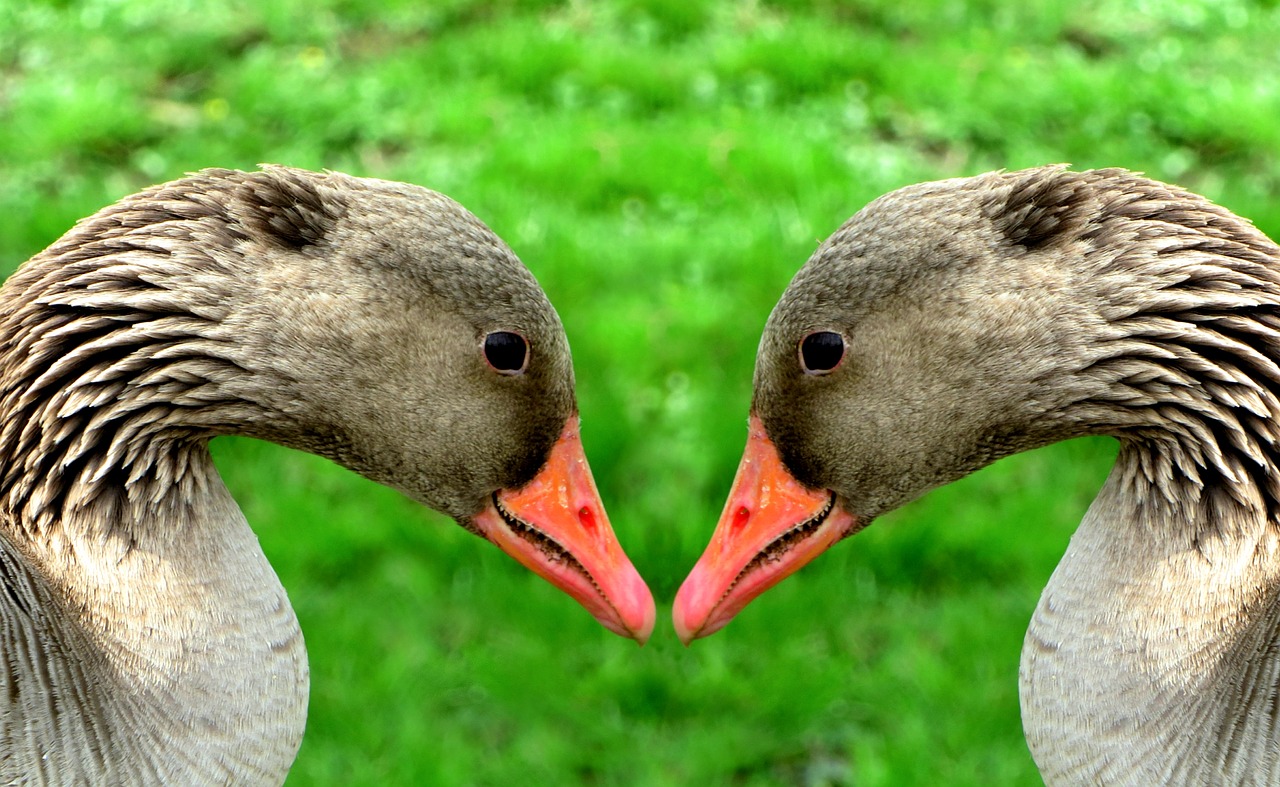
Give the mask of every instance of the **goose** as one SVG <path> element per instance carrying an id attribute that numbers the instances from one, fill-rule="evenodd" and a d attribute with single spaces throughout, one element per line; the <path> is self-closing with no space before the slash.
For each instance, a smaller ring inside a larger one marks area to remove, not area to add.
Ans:
<path id="1" fill-rule="evenodd" d="M 767 321 L 757 356 L 747 447 L 711 542 L 677 593 L 672 615 L 685 644 L 723 628 L 748 602 L 878 516 L 1004 456 L 1082 435 L 1107 435 L 1119 441 L 1118 459 L 1043 592 L 1026 632 L 1020 665 L 1020 703 L 1026 741 L 1046 784 L 1280 784 L 1280 581 L 1280 248 L 1245 220 L 1189 191 L 1116 168 L 1076 172 L 1053 166 L 911 185 L 871 202 L 823 242 L 786 289 Z"/>
<path id="2" fill-rule="evenodd" d="M 559 318 L 532 275 L 495 234 L 457 202 L 420 186 L 266 165 L 259 172 L 207 169 L 133 195 L 90 216 L 25 264 L 0 288 L 0 730 L 0 784 L 114 785 L 280 784 L 295 758 L 304 728 L 309 681 L 304 641 L 287 596 L 213 464 L 206 446 L 215 435 L 247 435 L 319 454 L 451 516 L 577 600 L 608 629 L 643 643 L 653 627 L 654 601 L 612 532 L 581 445 L 569 349 Z"/>

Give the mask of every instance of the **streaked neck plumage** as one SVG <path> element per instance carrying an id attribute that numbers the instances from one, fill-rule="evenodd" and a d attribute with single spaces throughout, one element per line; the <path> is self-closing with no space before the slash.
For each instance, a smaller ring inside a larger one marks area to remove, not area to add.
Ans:
<path id="1" fill-rule="evenodd" d="M 1027 634 L 1021 666 L 1021 696 L 1027 740 L 1048 784 L 1274 784 L 1280 781 L 1280 740 L 1276 710 L 1280 697 L 1280 472 L 1280 257 L 1274 243 L 1234 215 L 1195 196 L 1131 178 L 1139 187 L 1109 203 L 1082 236 L 1108 242 L 1088 270 L 1105 322 L 1068 375 L 1083 395 L 1060 411 L 1070 433 L 1114 434 L 1122 443 L 1117 463 L 1042 596 Z"/>
<path id="2" fill-rule="evenodd" d="M 217 283 L 232 281 L 224 264 L 235 259 L 233 243 L 220 258 L 192 255 L 193 237 L 176 214 L 164 234 L 128 224 L 137 213 L 104 211 L 22 268 L 0 291 L 0 566 L 8 593 L 0 597 L 0 696 L 6 697 L 0 728 L 0 783 L 103 784 L 282 783 L 301 740 L 306 715 L 308 672 L 301 632 L 283 589 L 239 510 L 216 473 L 206 447 L 211 436 L 235 432 L 268 436 L 288 427 L 288 418 L 265 402 L 278 380 L 246 359 L 245 346 L 223 322 L 225 301 Z M 174 201 L 169 209 L 209 215 L 218 206 Z"/>

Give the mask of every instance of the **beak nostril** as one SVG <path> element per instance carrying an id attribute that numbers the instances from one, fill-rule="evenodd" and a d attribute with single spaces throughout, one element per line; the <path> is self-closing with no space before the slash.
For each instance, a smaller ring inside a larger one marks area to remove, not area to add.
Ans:
<path id="1" fill-rule="evenodd" d="M 734 519 L 732 523 L 732 527 L 734 530 L 738 530 L 745 526 L 750 518 L 751 514 L 750 510 L 746 506 L 742 506 L 735 512 Z"/>
<path id="2" fill-rule="evenodd" d="M 589 531 L 594 532 L 596 528 L 596 524 L 594 515 L 590 507 L 583 505 L 578 512 L 578 517 L 583 527 Z"/>

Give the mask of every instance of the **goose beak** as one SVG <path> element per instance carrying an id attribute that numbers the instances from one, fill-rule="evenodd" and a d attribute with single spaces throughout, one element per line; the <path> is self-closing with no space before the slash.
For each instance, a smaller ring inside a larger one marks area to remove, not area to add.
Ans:
<path id="1" fill-rule="evenodd" d="M 678 591 L 673 610 L 674 626 L 682 642 L 687 645 L 696 638 L 708 636 L 726 625 L 749 602 L 815 558 L 833 544 L 857 529 L 858 519 L 841 509 L 833 492 L 806 489 L 786 468 L 759 420 L 754 414 L 750 419 L 748 442 L 726 505 L 708 547 Z"/>
<path id="2" fill-rule="evenodd" d="M 574 598 L 608 629 L 643 645 L 651 634 L 655 620 L 655 604 L 649 589 L 620 546 L 610 524 L 582 448 L 579 432 L 579 417 L 573 414 L 542 469 L 528 484 L 517 490 L 500 490 L 493 495 L 484 509 L 470 520 L 475 529 L 516 560 Z"/>

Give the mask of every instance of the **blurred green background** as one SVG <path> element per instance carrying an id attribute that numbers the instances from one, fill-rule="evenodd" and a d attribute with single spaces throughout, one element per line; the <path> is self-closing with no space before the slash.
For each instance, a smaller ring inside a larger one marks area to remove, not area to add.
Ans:
<path id="1" fill-rule="evenodd" d="M 1042 587 L 1115 454 L 1109 441 L 1081 441 L 1010 459 L 885 518 L 754 603 L 722 633 L 683 649 L 669 627 L 670 598 L 711 534 L 743 445 L 755 345 L 770 307 L 818 241 L 874 196 L 914 181 L 1066 161 L 1080 167 L 1121 165 L 1198 190 L 1280 236 L 1280 11 L 1275 0 L 1048 0 L 1019 4 L 985 0 L 580 1 L 168 0 L 0 1 L 0 268 L 6 274 L 82 217 L 134 190 L 206 166 L 249 168 L 268 161 L 409 181 L 453 195 L 502 235 L 535 273 L 560 311 L 574 349 L 585 444 L 619 537 L 659 599 L 659 630 L 644 650 L 607 633 L 570 600 L 455 525 L 324 461 L 241 439 L 215 442 L 220 465 L 290 593 L 309 642 L 313 688 L 309 726 L 290 785 L 988 785 L 1038 782 L 1020 730 L 1015 676 L 1023 630 Z"/>

